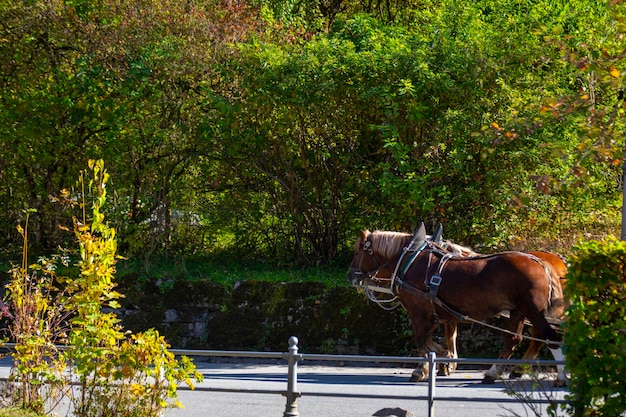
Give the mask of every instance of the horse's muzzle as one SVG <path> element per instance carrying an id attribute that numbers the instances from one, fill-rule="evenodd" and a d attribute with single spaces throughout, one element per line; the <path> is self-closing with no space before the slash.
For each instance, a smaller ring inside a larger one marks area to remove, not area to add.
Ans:
<path id="1" fill-rule="evenodd" d="M 349 281 L 352 285 L 356 287 L 360 287 L 362 284 L 365 278 L 365 274 L 361 271 L 356 269 L 350 268 L 347 277 Z"/>

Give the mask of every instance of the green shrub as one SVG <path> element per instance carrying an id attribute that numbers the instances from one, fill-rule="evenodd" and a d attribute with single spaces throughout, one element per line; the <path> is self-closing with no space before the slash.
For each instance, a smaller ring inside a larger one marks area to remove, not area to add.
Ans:
<path id="1" fill-rule="evenodd" d="M 14 268 L 8 290 L 14 313 L 14 320 L 10 329 L 16 343 L 14 355 L 15 366 L 11 376 L 17 387 L 15 401 L 24 409 L 43 412 L 65 395 L 71 404 L 74 415 L 81 417 L 160 417 L 165 407 L 181 405 L 177 400 L 177 385 L 183 382 L 193 388 L 193 380 L 203 379 L 186 356 L 178 360 L 168 350 L 169 346 L 155 329 L 135 335 L 124 331 L 112 309 L 119 307 L 118 299 L 123 296 L 115 290 L 115 266 L 117 261 L 115 231 L 106 224 L 101 209 L 106 199 L 106 184 L 108 176 L 101 161 L 90 161 L 93 177 L 87 184 L 81 175 L 79 198 L 71 197 L 69 191 L 62 192 L 60 201 L 70 210 L 77 209 L 80 215 L 74 218 L 73 233 L 79 245 L 78 272 L 58 273 L 60 265 L 71 266 L 64 255 L 41 260 L 37 265 L 27 265 L 27 228 L 19 228 L 25 240 L 22 266 Z M 91 196 L 91 216 L 87 217 L 87 196 Z M 55 343 L 66 343 L 68 348 L 58 352 Z M 73 387 L 72 381 L 78 381 L 77 388 Z"/>
<path id="2" fill-rule="evenodd" d="M 567 366 L 571 374 L 571 410 L 575 416 L 620 416 L 626 409 L 626 304 L 624 299 L 626 279 L 626 242 L 611 239 L 603 242 L 590 242 L 578 245 L 575 254 L 570 260 L 566 292 L 571 300 L 571 305 L 567 312 L 566 332 L 564 337 Z"/>

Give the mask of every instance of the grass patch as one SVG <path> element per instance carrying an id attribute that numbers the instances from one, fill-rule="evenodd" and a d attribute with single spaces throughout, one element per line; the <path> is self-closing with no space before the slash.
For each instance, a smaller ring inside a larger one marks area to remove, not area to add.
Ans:
<path id="1" fill-rule="evenodd" d="M 322 282 L 330 286 L 339 286 L 348 285 L 346 275 L 350 261 L 344 259 L 330 265 L 312 266 L 283 265 L 261 259 L 252 259 L 243 260 L 236 256 L 229 255 L 205 256 L 174 257 L 156 256 L 148 260 L 136 258 L 125 259 L 118 262 L 116 277 L 120 277 L 127 274 L 137 274 L 140 281 L 169 281 L 182 279 L 187 280 L 194 280 L 207 279 L 231 288 L 237 282 L 252 280 L 271 282 Z M 13 264 L 5 257 L 0 257 L 0 282 L 6 282 L 9 278 L 8 272 Z"/>
<path id="2" fill-rule="evenodd" d="M 131 259 L 120 261 L 117 266 L 118 276 L 131 273 L 137 273 L 140 280 L 168 280 L 183 279 L 190 280 L 207 279 L 226 286 L 231 286 L 238 282 L 249 280 L 256 280 L 268 282 L 323 282 L 330 286 L 349 285 L 346 276 L 348 264 L 340 263 L 336 265 L 304 267 L 278 265 L 260 260 L 244 261 L 226 257 L 193 257 L 182 259 L 174 259 L 158 258 L 147 260 Z"/>
<path id="3" fill-rule="evenodd" d="M 44 417 L 46 414 L 39 414 L 32 411 L 16 407 L 10 407 L 8 408 L 4 408 L 0 409 L 0 417 Z"/>

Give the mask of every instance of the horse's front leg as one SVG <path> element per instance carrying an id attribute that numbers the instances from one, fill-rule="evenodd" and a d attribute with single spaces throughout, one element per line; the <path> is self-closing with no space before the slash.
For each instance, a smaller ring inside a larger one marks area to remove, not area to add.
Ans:
<path id="1" fill-rule="evenodd" d="M 439 355 L 443 352 L 443 348 L 432 340 L 431 337 L 432 332 L 437 328 L 437 324 L 433 318 L 426 315 L 420 315 L 421 320 L 416 318 L 416 314 L 410 315 L 418 356 L 427 357 L 429 352 L 433 351 Z M 430 370 L 428 362 L 423 362 L 416 367 L 411 376 L 410 382 L 420 382 L 428 379 Z"/>
<path id="2" fill-rule="evenodd" d="M 450 357 L 448 349 L 445 348 L 439 344 L 435 342 L 430 337 L 427 341 L 427 349 L 426 358 L 430 352 L 434 352 L 437 358 L 446 358 Z M 449 363 L 444 362 L 440 362 L 437 371 L 437 376 L 448 376 L 450 372 L 449 369 Z"/>
<path id="3" fill-rule="evenodd" d="M 457 335 L 457 322 L 446 321 L 444 324 L 444 334 L 446 345 L 445 357 L 451 358 L 458 359 L 458 355 L 456 343 Z M 442 362 L 439 367 L 438 374 L 440 376 L 447 376 L 456 371 L 457 367 L 457 362 L 447 363 Z"/>
<path id="4" fill-rule="evenodd" d="M 417 348 L 418 357 L 427 357 L 429 351 L 431 351 L 434 342 L 431 340 L 424 334 L 424 335 L 415 336 L 415 340 Z M 424 362 L 419 363 L 413 371 L 410 378 L 410 382 L 418 382 L 427 380 L 429 376 L 429 366 L 428 362 L 424 361 Z M 415 325 L 414 328 L 414 335 L 415 333 Z"/>

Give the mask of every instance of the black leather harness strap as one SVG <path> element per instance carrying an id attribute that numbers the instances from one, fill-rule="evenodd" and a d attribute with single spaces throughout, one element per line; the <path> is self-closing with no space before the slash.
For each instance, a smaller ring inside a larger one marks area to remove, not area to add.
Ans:
<path id="1" fill-rule="evenodd" d="M 442 273 L 445 263 L 453 256 L 450 254 L 444 254 L 440 260 L 436 273 L 430 277 L 430 280 L 426 275 L 425 281 L 426 289 L 427 287 L 430 302 L 436 322 L 439 323 L 440 319 L 438 315 L 435 307 L 435 303 L 442 303 L 438 297 L 438 293 L 440 285 L 442 281 Z M 428 254 L 432 257 L 432 252 Z"/>
<path id="2" fill-rule="evenodd" d="M 436 273 L 428 280 L 425 284 L 428 289 L 429 295 L 431 299 L 436 299 L 440 285 L 442 281 L 442 274 L 445 263 L 454 256 L 451 254 L 444 254 L 440 260 Z"/>
<path id="3" fill-rule="evenodd" d="M 418 296 L 426 300 L 431 300 L 430 296 L 428 291 L 421 290 L 413 285 L 404 281 L 400 279 L 396 279 L 396 294 L 398 290 L 402 290 L 412 295 Z M 467 316 L 455 310 L 443 303 L 438 297 L 432 301 L 444 311 L 455 319 L 462 322 L 467 320 L 469 318 Z"/>
<path id="4" fill-rule="evenodd" d="M 439 306 L 444 311 L 459 321 L 466 321 L 467 317 L 463 314 L 458 312 L 447 305 L 438 297 L 438 291 L 443 280 L 441 276 L 445 265 L 450 258 L 455 256 L 452 254 L 444 254 L 441 259 L 438 266 L 437 271 L 430 279 L 426 278 L 425 281 L 426 290 L 420 289 L 412 284 L 406 282 L 399 276 L 395 278 L 394 285 L 394 293 L 397 294 L 399 290 L 418 296 L 430 301 L 433 308 L 433 312 L 438 322 L 439 320 L 437 313 L 435 309 L 435 305 Z"/>

